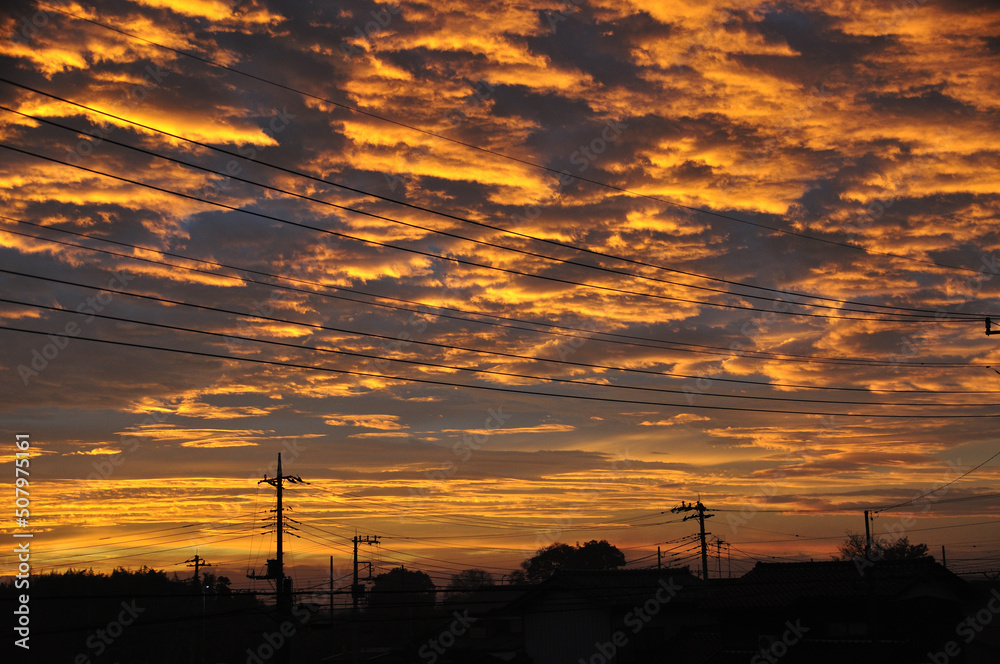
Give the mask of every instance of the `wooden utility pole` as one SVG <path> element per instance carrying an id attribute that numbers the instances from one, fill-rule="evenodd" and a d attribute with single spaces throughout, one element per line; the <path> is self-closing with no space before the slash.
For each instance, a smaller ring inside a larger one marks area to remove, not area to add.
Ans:
<path id="1" fill-rule="evenodd" d="M 337 642 L 337 638 L 336 636 L 337 632 L 334 628 L 333 615 L 333 556 L 330 556 L 330 652 L 332 652 Z"/>
<path id="2" fill-rule="evenodd" d="M 353 539 L 353 582 L 352 587 L 353 611 L 357 612 L 359 608 L 359 600 L 364 590 L 359 582 L 359 577 L 358 568 L 359 564 L 358 559 L 358 543 L 366 543 L 370 545 L 377 545 L 380 536 L 365 535 L 364 538 L 356 535 Z"/>
<path id="3" fill-rule="evenodd" d="M 702 571 L 703 579 L 707 581 L 709 577 L 707 547 L 706 535 L 712 533 L 706 533 L 705 528 L 705 519 L 713 517 L 715 514 L 706 514 L 707 508 L 698 500 L 696 504 L 687 504 L 682 500 L 681 506 L 672 508 L 671 512 L 677 513 L 680 512 L 697 511 L 697 514 L 684 517 L 683 521 L 695 518 L 699 519 L 700 529 L 701 556 L 702 564 Z"/>
<path id="4" fill-rule="evenodd" d="M 722 572 L 721 561 L 721 547 L 724 542 L 720 538 L 716 538 L 717 552 L 717 558 L 718 574 L 720 579 L 723 578 Z"/>
<path id="5" fill-rule="evenodd" d="M 864 510 L 866 538 L 865 551 L 865 558 L 870 561 L 871 558 L 872 540 L 870 526 L 869 510 Z"/>
<path id="6" fill-rule="evenodd" d="M 266 483 L 276 488 L 276 508 L 275 512 L 277 545 L 275 559 L 267 561 L 267 572 L 263 575 L 258 575 L 254 572 L 247 574 L 248 578 L 274 580 L 276 588 L 276 607 L 278 622 L 282 624 L 290 620 L 292 600 L 292 589 L 291 578 L 285 576 L 283 562 L 283 537 L 286 528 L 284 524 L 283 509 L 283 483 L 296 484 L 306 484 L 299 476 L 282 474 L 281 454 L 279 452 L 276 477 L 268 478 L 266 474 L 257 484 Z M 291 662 L 291 637 L 289 637 L 283 647 L 279 648 L 276 656 L 278 661 L 285 663 Z"/>
<path id="7" fill-rule="evenodd" d="M 193 579 L 195 586 L 200 588 L 199 573 L 199 569 L 202 567 L 212 566 L 211 563 L 206 563 L 205 560 L 196 554 L 193 559 L 189 559 L 184 563 L 193 563 L 186 566 L 194 568 L 194 577 Z"/>
<path id="8" fill-rule="evenodd" d="M 357 664 L 359 647 L 358 638 L 358 622 L 359 600 L 363 593 L 363 588 L 359 581 L 358 567 L 359 563 L 358 558 L 358 543 L 366 543 L 373 546 L 378 544 L 379 536 L 367 535 L 363 538 L 357 535 L 352 538 L 353 544 L 353 581 L 351 591 L 353 603 L 352 619 L 353 647 L 352 663 Z"/>
<path id="9" fill-rule="evenodd" d="M 205 662 L 206 632 L 205 626 L 206 610 L 206 590 L 200 582 L 199 571 L 201 567 L 212 566 L 211 563 L 206 563 L 197 553 L 193 558 L 184 562 L 189 563 L 194 563 L 187 566 L 195 569 L 193 580 L 194 584 L 201 594 L 202 598 L 201 644 L 201 661 Z"/>

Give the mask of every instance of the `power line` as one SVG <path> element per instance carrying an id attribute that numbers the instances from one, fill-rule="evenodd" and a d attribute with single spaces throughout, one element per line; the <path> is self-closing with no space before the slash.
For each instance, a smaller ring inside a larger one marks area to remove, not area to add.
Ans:
<path id="1" fill-rule="evenodd" d="M 201 524 L 192 523 L 190 524 L 154 529 L 140 533 L 135 534 L 144 534 L 170 531 L 174 530 L 190 528 L 197 527 Z M 97 541 L 101 541 L 111 539 L 114 537 L 110 536 L 106 536 L 108 537 L 97 538 Z"/>
<path id="2" fill-rule="evenodd" d="M 150 555 L 154 553 L 159 554 L 174 551 L 193 548 L 193 544 L 187 543 L 183 545 L 167 548 L 159 548 L 153 551 L 141 552 L 111 556 L 106 556 L 100 553 L 86 554 L 79 554 L 78 556 L 67 556 L 70 557 L 90 556 L 90 560 L 76 561 L 70 564 L 85 564 L 115 560 L 135 558 L 141 555 Z M 202 542 L 202 546 L 243 539 L 250 537 L 250 533 L 219 539 L 211 539 L 208 543 Z M 66 556 L 58 558 L 54 557 L 41 559 L 41 562 L 45 562 L 54 567 L 63 565 L 56 565 L 57 561 L 62 561 Z M 157 545 L 147 545 L 138 547 L 130 547 L 120 550 L 126 550 L 129 548 L 149 548 Z M 164 542 L 164 544 L 169 544 L 173 542 Z"/>
<path id="3" fill-rule="evenodd" d="M 90 288 L 110 293 L 177 306 L 182 306 L 238 316 L 345 334 L 397 341 L 395 337 L 373 333 L 362 332 L 355 330 L 258 314 L 165 298 L 87 284 L 0 268 L 0 273 L 8 274 L 82 288 Z M 562 360 L 554 360 L 498 351 L 489 351 L 457 345 L 409 339 L 409 343 L 447 350 L 455 350 L 520 360 L 572 365 L 600 369 L 669 376 L 670 375 L 644 370 L 633 370 L 606 365 L 600 365 Z M 394 361 L 405 363 L 421 363 L 430 365 L 430 363 L 398 358 L 388 358 L 366 354 L 328 349 L 326 352 L 364 357 L 371 359 Z M 236 335 L 205 332 L 199 330 L 198 332 L 251 340 L 263 343 L 281 343 L 253 339 Z M 450 369 L 473 370 L 450 365 L 440 365 Z M 704 392 L 704 396 L 721 396 L 714 393 Z M 918 392 L 918 394 L 935 394 L 939 392 Z M 68 311 L 52 307 L 54 311 Z M 297 348 L 304 348 L 300 345 L 292 344 Z M 32 305 L 31 306 L 45 307 L 45 305 Z M 686 393 L 683 390 L 673 392 Z M 865 403 L 863 402 L 845 402 L 849 403 Z M 140 322 L 130 319 L 129 322 Z M 183 329 L 191 331 L 188 327 Z"/>
<path id="4" fill-rule="evenodd" d="M 277 166 L 265 161 L 243 155 L 143 124 L 5 79 L 0 78 L 3 82 L 182 141 L 318 182 L 466 223 L 528 239 L 602 257 L 701 279 L 796 297 L 806 297 L 823 301 L 884 309 L 894 312 L 914 312 L 922 315 L 908 314 L 916 318 L 931 318 L 940 323 L 947 317 L 954 317 L 963 321 L 985 319 L 986 314 L 953 312 L 868 303 L 772 288 L 685 271 L 598 251 L 545 238 L 541 238 L 383 196 L 348 186 L 293 169 Z M 728 295 L 796 305 L 865 313 L 878 313 L 860 309 L 845 308 L 809 303 L 795 302 L 667 280 L 541 254 L 422 226 L 350 207 L 337 204 L 215 170 L 71 127 L 51 120 L 19 111 L 0 105 L 0 109 L 43 123 L 155 157 L 224 177 L 343 210 L 425 231 L 539 258 L 636 278 Z"/>
<path id="5" fill-rule="evenodd" d="M 842 320 L 853 320 L 884 323 L 915 323 L 942 322 L 932 317 L 884 318 L 874 318 L 859 316 L 841 316 L 794 311 L 765 310 L 736 304 L 716 303 L 642 291 L 637 291 L 605 285 L 581 282 L 549 275 L 537 274 L 444 255 L 357 236 L 234 206 L 137 180 L 86 167 L 12 146 L 1 142 L 0 146 L 8 150 L 72 168 L 178 197 L 237 212 L 350 240 L 383 248 L 406 252 L 425 257 L 503 273 L 618 294 L 721 308 L 803 317 Z"/>
<path id="6" fill-rule="evenodd" d="M 225 274 L 89 246 L 0 228 L 2 232 L 119 257 L 238 281 L 244 283 L 352 302 L 366 306 L 376 306 L 485 325 L 577 339 L 679 352 L 700 352 L 689 349 L 629 342 L 536 329 L 477 320 L 433 312 L 347 298 L 329 293 L 258 281 L 239 276 Z M 326 285 L 318 282 L 264 272 L 192 257 L 140 245 L 135 245 L 59 228 L 44 226 L 1 215 L 0 219 L 127 247 L 219 267 L 368 296 L 412 303 L 422 307 L 437 307 L 430 304 Z M 711 380 L 731 383 L 818 390 L 924 394 L 994 394 L 998 391 L 887 389 L 807 385 L 758 381 L 710 376 Z M 819 357 L 758 351 L 731 351 L 726 355 L 809 363 L 885 366 L 898 366 L 898 363 L 873 359 Z M 473 349 L 464 349 L 473 352 L 507 356 L 559 364 L 661 376 L 704 380 L 704 375 L 685 374 L 516 355 Z M 635 339 L 702 348 L 724 348 L 667 340 L 660 340 L 513 318 L 446 307 L 438 307 L 477 316 L 484 316 L 559 329 L 582 331 L 628 339 Z M 989 368 L 983 365 L 927 362 L 909 363 L 922 368 L 937 367 Z M 393 337 L 354 332 L 354 334 L 399 340 Z M 418 340 L 408 339 L 408 343 L 429 345 Z M 12 273 L 35 278 L 43 278 L 22 273 Z"/>
<path id="7" fill-rule="evenodd" d="M 887 313 L 847 307 L 784 300 L 779 298 L 761 296 L 675 281 L 552 256 L 457 234 L 334 203 L 315 197 L 219 171 L 180 159 L 73 128 L 51 120 L 11 109 L 0 104 L 0 109 L 40 122 L 170 162 L 241 182 L 296 198 L 419 230 L 514 253 L 555 262 L 643 280 L 713 293 L 763 301 L 839 311 L 874 314 Z M 985 314 L 945 312 L 909 307 L 863 303 L 834 298 L 809 295 L 776 289 L 766 289 L 798 297 L 807 297 L 839 303 L 886 309 L 897 315 L 918 320 L 941 322 L 954 315 L 961 322 L 986 318 Z M 700 278 L 718 281 L 727 281 L 701 275 L 695 275 Z M 709 306 L 720 306 L 716 303 L 694 301 Z"/>
<path id="8" fill-rule="evenodd" d="M 77 15 L 61 8 L 49 7 L 55 11 L 148 44 L 201 62 L 205 64 L 292 92 L 302 96 L 413 131 L 471 149 L 562 176 L 567 175 L 560 170 L 531 161 L 508 155 L 499 151 L 479 146 L 424 129 L 348 104 L 336 101 L 229 66 L 206 57 L 199 56 L 180 49 L 173 48 L 95 20 Z M 750 221 L 708 209 L 690 206 L 649 194 L 645 194 L 579 175 L 571 175 L 571 177 L 603 188 L 662 203 L 674 207 L 783 234 L 862 252 L 868 255 L 878 255 L 938 267 L 974 273 L 979 273 L 971 268 L 950 265 L 934 261 L 868 249 L 860 245 L 832 240 L 799 232 Z"/>
<path id="9" fill-rule="evenodd" d="M 546 382 L 672 394 L 686 394 L 685 390 L 647 386 L 624 385 L 583 380 L 561 378 L 445 364 L 430 361 L 391 357 L 250 337 L 229 333 L 215 332 L 182 326 L 136 320 L 136 319 L 84 311 L 77 311 L 54 306 L 37 304 L 6 298 L 0 298 L 1 302 L 68 314 L 142 325 L 164 329 L 258 343 L 267 345 L 368 359 L 383 362 L 392 362 L 441 369 L 507 377 L 522 378 Z M 972 407 L 991 406 L 992 404 L 945 402 L 941 403 L 865 401 L 818 399 L 756 395 L 723 394 L 704 392 L 701 397 L 820 404 L 877 406 L 899 406 Z"/>
<path id="10" fill-rule="evenodd" d="M 885 511 L 892 510 L 910 504 L 944 489 L 969 475 L 975 471 L 981 468 L 1000 455 L 999 451 L 984 461 L 974 467 L 953 480 L 946 483 L 910 500 L 891 506 L 882 508 L 872 511 L 876 514 Z"/>
<path id="11" fill-rule="evenodd" d="M 906 529 L 905 533 L 932 531 L 936 530 L 969 527 L 996 524 L 1000 523 L 1000 519 L 942 526 L 935 526 L 919 528 L 912 528 Z M 843 536 L 832 536 L 802 537 L 795 535 L 792 539 L 758 540 L 741 544 L 767 544 L 809 541 L 830 540 L 843 540 Z"/>
<path id="12" fill-rule="evenodd" d="M 228 360 L 264 365 L 331 373 L 388 379 L 398 381 L 523 395 L 548 397 L 596 402 L 651 406 L 671 408 L 683 408 L 743 412 L 763 412 L 776 414 L 882 418 L 893 419 L 986 419 L 1000 416 L 996 414 L 953 414 L 937 415 L 925 413 L 909 414 L 798 411 L 775 409 L 759 409 L 698 404 L 682 404 L 621 399 L 586 395 L 544 392 L 486 385 L 477 385 L 376 373 L 300 364 L 291 362 L 232 356 L 218 353 L 178 349 L 130 342 L 107 340 L 55 332 L 50 332 L 5 326 L 0 326 L 4 330 L 35 335 L 80 340 L 117 346 Z"/>
<path id="13" fill-rule="evenodd" d="M 984 494 L 940 500 L 935 500 L 933 504 L 929 504 L 925 507 L 932 507 L 943 504 L 974 501 L 988 499 L 993 499 L 1000 498 L 1000 493 L 991 493 L 987 494 Z"/>

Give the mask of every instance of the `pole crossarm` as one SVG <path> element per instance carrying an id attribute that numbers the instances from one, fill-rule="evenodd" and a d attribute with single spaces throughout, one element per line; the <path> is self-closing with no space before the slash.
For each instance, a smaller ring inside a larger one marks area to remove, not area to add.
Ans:
<path id="1" fill-rule="evenodd" d="M 375 535 L 367 535 L 363 537 L 356 535 L 352 538 L 353 546 L 353 582 L 351 591 L 353 602 L 353 611 L 357 614 L 359 607 L 359 601 L 364 593 L 364 589 L 360 581 L 358 571 L 359 567 L 358 552 L 358 545 L 362 543 L 372 545 L 378 545 L 381 536 Z M 369 580 L 371 577 L 371 563 L 368 561 L 369 569 Z M 359 564 L 366 564 L 364 561 Z"/>
<path id="2" fill-rule="evenodd" d="M 705 520 L 714 516 L 714 514 L 706 514 L 707 509 L 699 499 L 696 503 L 686 503 L 682 501 L 680 506 L 677 506 L 669 510 L 673 513 L 696 511 L 698 514 L 692 514 L 684 517 L 681 521 L 686 521 L 690 519 L 698 519 L 700 527 L 699 537 L 701 546 L 702 574 L 704 580 L 708 581 L 708 559 L 706 535 L 711 534 L 705 531 Z"/>
<path id="3" fill-rule="evenodd" d="M 282 460 L 279 452 L 275 477 L 269 477 L 265 474 L 258 484 L 266 483 L 276 489 L 276 507 L 273 511 L 275 515 L 274 531 L 277 535 L 276 550 L 276 558 L 267 560 L 267 574 L 258 576 L 254 571 L 248 574 L 248 578 L 274 580 L 276 588 L 276 609 L 278 622 L 288 622 L 291 612 L 293 595 L 292 579 L 285 574 L 283 544 L 284 535 L 300 536 L 288 531 L 299 529 L 284 523 L 284 512 L 290 508 L 283 506 L 283 488 L 286 483 L 290 485 L 309 484 L 296 475 L 286 475 L 282 473 Z M 286 646 L 277 651 L 279 664 L 291 664 L 291 636 Z M 269 529 L 271 524 L 265 524 Z"/>

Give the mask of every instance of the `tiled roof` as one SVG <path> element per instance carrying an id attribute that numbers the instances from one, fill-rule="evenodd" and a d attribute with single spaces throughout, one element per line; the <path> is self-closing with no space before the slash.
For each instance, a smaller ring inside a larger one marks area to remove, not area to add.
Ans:
<path id="1" fill-rule="evenodd" d="M 774 563 L 758 562 L 754 568 L 734 583 L 720 588 L 709 600 L 710 604 L 720 608 L 769 607 L 787 606 L 799 601 L 817 598 L 830 599 L 851 599 L 861 597 L 875 597 L 885 600 L 904 599 L 908 597 L 945 592 L 967 597 L 972 591 L 968 584 L 928 557 L 919 559 L 895 561 L 882 561 L 869 565 L 859 565 L 852 561 L 833 561 L 790 563 Z"/>
<path id="2" fill-rule="evenodd" d="M 704 585 L 703 581 L 690 573 L 687 567 L 676 569 L 611 570 L 560 570 L 527 595 L 520 603 L 529 603 L 535 598 L 553 591 L 564 591 L 579 595 L 586 600 L 603 607 L 616 607 L 629 606 L 647 601 L 661 589 L 661 581 L 676 589 L 681 596 Z"/>

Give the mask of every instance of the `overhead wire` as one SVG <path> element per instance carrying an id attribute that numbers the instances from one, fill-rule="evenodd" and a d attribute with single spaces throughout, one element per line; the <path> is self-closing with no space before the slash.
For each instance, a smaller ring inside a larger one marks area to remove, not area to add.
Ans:
<path id="1" fill-rule="evenodd" d="M 429 309 L 441 309 L 538 326 L 551 329 L 536 329 L 459 317 L 432 311 L 353 299 L 319 291 L 286 286 L 152 259 L 147 256 L 137 256 L 2 228 L 0 232 L 86 250 L 136 261 L 165 266 L 226 279 L 239 280 L 243 283 L 347 301 L 359 304 L 405 311 L 427 316 L 438 317 L 535 333 L 676 352 L 702 352 L 691 348 L 703 348 L 727 351 L 723 353 L 708 353 L 730 357 L 755 357 L 788 361 L 839 364 L 880 364 L 877 360 L 789 354 L 766 351 L 741 350 L 723 347 L 652 338 L 515 318 L 476 311 L 470 311 L 345 288 L 206 260 L 140 245 L 135 245 L 50 226 L 45 226 L 1 215 L 1 219 L 95 240 L 124 246 L 139 250 L 249 273 L 313 285 L 322 288 L 365 295 L 371 297 L 411 303 Z M 706 376 L 672 373 L 547 359 L 543 361 L 642 373 L 649 373 L 687 378 L 702 378 Z M 835 389 L 866 392 L 865 388 L 832 388 L 733 379 L 711 376 L 714 381 L 759 384 L 810 389 Z M 913 363 L 922 366 L 980 366 L 954 363 Z M 568 330 L 588 333 L 591 337 L 564 333 L 555 330 Z M 628 339 L 669 345 L 653 345 L 619 340 Z M 886 392 L 912 392 L 916 390 L 872 390 Z M 602 335 L 616 338 L 606 339 L 592 335 Z"/>
<path id="2" fill-rule="evenodd" d="M 860 417 L 896 419 L 977 419 L 996 418 L 999 414 L 900 414 L 804 411 L 777 409 L 761 409 L 701 404 L 685 404 L 623 399 L 574 394 L 567 394 L 484 385 L 480 385 L 393 375 L 310 365 L 291 362 L 244 357 L 121 341 L 7 326 L 0 326 L 0 330 L 17 332 L 34 335 L 71 339 L 116 346 L 235 361 L 240 362 L 345 375 L 380 378 L 396 381 L 532 396 L 598 402 L 676 408 L 741 412 L 763 412 L 788 415 Z"/>
<path id="3" fill-rule="evenodd" d="M 898 506 L 893 506 L 895 507 L 887 508 L 882 508 L 885 509 L 893 509 L 896 507 L 900 507 Z M 901 506 L 906 504 L 908 503 L 904 503 L 899 506 Z M 969 499 L 973 499 L 975 498 L 971 498 Z M 927 495 L 929 494 L 924 494 Z M 916 500 L 918 499 L 913 499 Z M 960 267 L 959 269 L 961 269 Z M 961 479 L 960 477 L 959 479 Z"/>
<path id="4" fill-rule="evenodd" d="M 1000 456 L 1000 452 L 997 452 L 985 460 L 954 479 L 916 497 L 898 504 L 873 510 L 875 514 L 899 508 L 913 503 L 948 487 L 978 470 L 994 459 Z"/>
<path id="5" fill-rule="evenodd" d="M 721 308 L 800 317 L 885 323 L 912 323 L 943 322 L 939 318 L 931 316 L 910 316 L 903 318 L 874 318 L 862 316 L 844 316 L 796 311 L 772 309 L 763 310 L 755 307 L 729 303 L 712 302 L 593 283 L 587 283 L 550 275 L 536 273 L 454 257 L 373 239 L 361 237 L 330 229 L 212 200 L 135 179 L 80 165 L 20 148 L 1 142 L 0 146 L 4 149 L 100 176 L 227 210 L 378 247 L 405 252 L 450 263 L 455 263 L 502 273 L 623 295 Z M 895 316 L 905 316 L 898 312 Z"/>
<path id="6" fill-rule="evenodd" d="M 663 279 L 542 254 L 424 226 L 359 209 L 334 203 L 279 187 L 251 180 L 232 173 L 218 171 L 193 163 L 82 130 L 45 118 L 29 114 L 1 105 L 0 109 L 40 122 L 167 161 L 287 195 L 358 214 L 457 239 L 560 263 L 687 288 L 771 302 L 862 313 L 881 313 L 867 310 L 804 302 L 796 302 Z M 578 251 L 707 280 L 798 297 L 805 297 L 838 304 L 884 309 L 896 315 L 905 315 L 920 319 L 932 319 L 938 323 L 951 317 L 964 321 L 985 319 L 986 314 L 955 312 L 861 302 L 765 287 L 688 272 L 591 250 L 586 248 L 516 232 L 516 235 L 541 242 L 547 242 Z M 248 158 L 242 155 L 132 121 L 0 78 L 4 82 L 99 113 L 115 118 L 170 137 L 239 158 Z M 452 219 L 508 233 L 505 229 L 422 207 L 387 199 L 428 212 L 442 214 Z M 285 172 L 333 186 L 345 186 L 303 172 L 285 168 L 279 169 Z M 247 160 L 275 168 L 279 168 L 261 160 L 251 158 Z M 345 188 L 371 196 L 377 195 L 347 187 Z M 697 302 L 709 306 L 722 306 L 718 303 Z"/>
<path id="7" fill-rule="evenodd" d="M 122 322 L 175 331 L 250 342 L 272 346 L 374 360 L 381 362 L 399 363 L 437 369 L 534 380 L 542 382 L 670 394 L 688 394 L 686 390 L 661 387 L 629 385 L 545 376 L 482 368 L 460 366 L 429 361 L 384 356 L 317 346 L 250 337 L 226 332 L 216 332 L 183 326 L 137 320 L 132 318 L 86 311 L 80 311 L 0 297 L 0 302 L 67 314 Z M 869 401 L 803 398 L 742 394 L 727 394 L 702 391 L 701 396 L 708 398 L 838 405 L 887 406 L 913 407 L 918 406 L 951 407 L 957 408 L 991 406 L 987 403 Z"/>
<path id="8" fill-rule="evenodd" d="M 245 278 L 152 259 L 147 256 L 136 256 L 1 228 L 2 232 L 133 260 L 240 281 L 243 283 L 338 299 L 370 306 L 378 306 L 396 309 L 396 305 L 388 305 L 345 298 L 323 292 L 252 280 Z M 447 348 L 534 361 L 650 375 L 694 379 L 705 379 L 706 375 L 696 375 L 608 365 L 538 357 L 429 342 L 411 338 L 405 341 L 413 344 Z M 721 382 L 788 388 L 839 391 L 916 394 L 994 394 L 1000 392 L 996 390 L 932 390 L 865 388 L 837 386 L 822 386 L 735 379 L 711 375 L 708 379 Z M 757 357 L 807 363 L 821 363 L 883 366 L 900 364 L 874 359 L 844 358 L 829 358 L 813 356 L 785 356 L 771 352 L 743 351 L 730 351 L 729 355 L 739 357 Z M 663 351 L 692 352 L 686 348 L 631 343 L 591 336 L 566 335 L 556 332 L 511 326 L 404 308 L 403 310 L 433 316 L 441 316 L 473 323 L 508 327 L 540 334 L 554 334 L 571 338 L 652 348 Z M 2 219 L 85 237 L 90 239 L 128 246 L 138 250 L 154 252 L 173 257 L 215 265 L 235 270 L 255 272 L 244 268 L 207 261 L 143 246 L 132 245 L 63 229 L 47 227 L 0 215 Z M 926 362 L 914 362 L 913 366 L 924 368 L 931 367 L 952 368 L 956 367 L 989 368 L 984 365 Z M 397 341 L 397 337 L 337 328 L 327 328 L 336 331 Z M 599 334 L 656 341 L 666 344 L 677 344 L 682 342 L 634 337 L 595 330 L 588 330 L 593 334 Z M 320 287 L 342 289 L 284 276 L 267 274 L 275 278 L 306 282 Z M 239 313 L 238 315 L 285 322 L 292 321 L 248 313 Z M 6 273 L 39 279 L 50 278 L 14 271 Z M 58 282 L 104 290 L 109 288 L 71 282 Z M 478 312 L 464 312 L 473 315 L 491 315 Z M 584 329 L 559 326 L 550 326 L 565 329 Z M 424 303 L 415 303 L 427 307 L 436 306 Z M 542 324 L 535 321 L 522 321 L 531 324 Z M 685 346 L 691 345 L 705 347 L 698 344 L 681 344 Z M 367 294 L 373 297 L 385 297 L 380 295 Z M 119 292 L 112 289 L 108 292 Z M 201 306 L 189 304 L 185 306 Z"/>
<path id="9" fill-rule="evenodd" d="M 193 548 L 194 544 L 186 544 L 182 545 L 164 548 L 156 545 L 147 545 L 136 547 L 127 547 L 121 550 L 132 548 L 147 549 L 156 547 L 153 551 L 136 552 L 117 555 L 106 555 L 98 553 L 88 554 L 80 554 L 74 557 L 86 557 L 86 560 L 73 560 L 69 564 L 92 564 L 96 562 L 104 562 L 152 555 Z M 201 546 L 213 545 L 248 538 L 250 534 L 242 534 L 229 537 L 215 538 L 206 543 L 202 543 Z M 60 554 L 59 557 L 40 558 L 38 562 L 45 562 L 54 567 L 57 562 L 62 566 L 67 558 L 71 558 L 75 556 L 67 556 Z M 168 544 L 175 542 L 164 542 Z"/>
<path id="10" fill-rule="evenodd" d="M 147 155 L 279 193 L 361 215 L 468 242 L 568 265 L 686 288 L 756 300 L 839 311 L 879 314 L 870 310 L 785 300 L 664 279 L 543 254 L 424 226 L 359 209 L 334 203 L 321 199 L 220 171 L 108 138 L 95 135 L 48 119 L 28 114 L 0 105 L 0 109 L 34 120 L 93 138 Z M 793 293 L 789 291 L 781 291 L 794 295 L 869 307 L 888 309 L 895 315 L 939 322 L 952 316 L 933 310 L 856 302 L 839 299 Z M 970 313 L 951 312 L 963 322 L 983 319 L 985 315 Z M 693 300 L 706 306 L 722 306 L 718 303 Z"/>
<path id="11" fill-rule="evenodd" d="M 558 169 L 453 138 L 439 133 L 417 127 L 353 105 L 340 102 L 293 87 L 181 49 L 168 46 L 96 20 L 75 14 L 63 8 L 49 7 L 56 11 L 73 18 L 174 53 L 235 74 L 289 91 L 315 101 L 319 101 L 355 113 L 474 150 L 555 174 L 563 178 L 566 174 Z M 577 174 L 570 177 L 604 188 L 637 197 L 662 203 L 674 207 L 778 233 L 845 248 L 871 255 L 879 255 L 906 261 L 967 272 L 977 272 L 970 268 L 945 264 L 940 262 L 887 252 L 882 252 L 851 243 L 823 238 L 809 234 L 751 221 L 705 208 L 686 205 L 657 196 L 631 190 Z"/>

